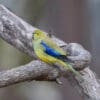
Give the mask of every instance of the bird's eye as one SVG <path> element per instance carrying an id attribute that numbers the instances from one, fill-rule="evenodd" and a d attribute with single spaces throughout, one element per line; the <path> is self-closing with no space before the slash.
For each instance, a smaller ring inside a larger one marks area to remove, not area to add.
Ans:
<path id="1" fill-rule="evenodd" d="M 36 34 L 39 35 L 39 33 Z"/>

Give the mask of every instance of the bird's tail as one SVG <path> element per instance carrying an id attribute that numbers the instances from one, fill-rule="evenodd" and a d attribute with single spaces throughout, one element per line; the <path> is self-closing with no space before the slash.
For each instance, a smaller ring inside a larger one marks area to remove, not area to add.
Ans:
<path id="1" fill-rule="evenodd" d="M 65 62 L 68 70 L 69 70 L 76 76 L 82 80 L 83 80 L 83 78 L 81 74 L 72 67 L 72 65 L 67 62 Z"/>

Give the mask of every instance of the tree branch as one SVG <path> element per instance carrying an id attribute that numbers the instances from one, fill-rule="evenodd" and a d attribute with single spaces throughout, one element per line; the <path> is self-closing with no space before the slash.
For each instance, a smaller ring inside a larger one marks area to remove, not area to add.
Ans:
<path id="1" fill-rule="evenodd" d="M 67 73 L 67 78 L 72 86 L 73 86 L 78 90 L 80 91 L 78 92 L 86 98 L 86 100 L 100 100 L 100 94 L 99 96 L 100 90 L 100 85 L 96 76 L 90 69 L 89 66 L 88 68 L 91 58 L 91 57 L 90 53 L 81 46 L 81 45 L 74 43 L 67 44 L 61 40 L 53 36 L 52 37 L 52 38 L 59 46 L 64 47 L 65 50 L 70 53 L 70 54 L 69 58 L 73 60 L 74 62 L 72 65 L 77 69 L 81 69 L 80 73 L 82 74 L 84 81 L 81 82 L 79 78 L 77 77 L 72 77 L 72 75 L 69 75 L 69 77 Z M 36 58 L 33 50 L 32 45 L 31 38 L 32 40 L 32 34 L 36 28 L 33 27 L 15 15 L 2 5 L 0 5 L 0 37 L 21 51 L 25 53 L 34 58 Z M 64 75 L 65 77 L 65 72 L 68 73 L 63 68 L 60 70 L 56 68 L 51 67 L 51 66 L 40 61 L 34 61 L 26 65 L 15 68 L 5 71 L 0 72 L 0 87 L 4 87 L 12 84 L 19 83 L 24 81 L 33 80 L 51 80 L 49 81 L 55 80 L 59 77 L 62 76 L 63 70 L 64 72 L 63 76 Z"/>
<path id="2" fill-rule="evenodd" d="M 47 80 L 51 81 L 55 81 L 58 76 L 59 78 L 60 72 L 57 68 L 55 68 L 51 67 L 47 64 L 43 62 L 37 60 L 35 61 L 35 60 L 33 61 L 28 64 L 22 66 L 16 67 L 18 68 L 13 68 L 9 70 L 0 72 L 0 87 L 5 87 L 13 84 L 22 82 L 27 81 L 37 80 L 41 81 L 46 80 L 47 82 Z"/>

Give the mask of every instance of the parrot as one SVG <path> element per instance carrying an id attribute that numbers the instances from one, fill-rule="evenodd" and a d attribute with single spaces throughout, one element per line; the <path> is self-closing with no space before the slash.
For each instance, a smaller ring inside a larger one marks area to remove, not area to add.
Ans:
<path id="1" fill-rule="evenodd" d="M 47 64 L 51 64 L 53 65 L 54 63 L 58 63 L 58 64 L 63 66 L 67 70 L 71 71 L 74 75 L 79 76 L 81 76 L 79 72 L 75 70 L 69 62 L 70 62 L 70 61 L 67 56 L 68 56 L 68 53 L 67 53 L 54 42 L 46 33 L 38 29 L 37 29 L 33 32 L 32 39 L 32 45 L 35 53 L 38 58 L 39 59 L 44 62 L 49 63 Z"/>

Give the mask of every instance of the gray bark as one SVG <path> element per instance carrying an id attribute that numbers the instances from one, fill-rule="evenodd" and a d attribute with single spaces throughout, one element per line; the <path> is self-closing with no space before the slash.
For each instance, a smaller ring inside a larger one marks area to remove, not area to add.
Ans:
<path id="1" fill-rule="evenodd" d="M 80 71 L 78 72 L 82 75 L 83 79 L 82 82 L 79 77 L 76 77 L 72 75 L 72 73 L 69 74 L 64 68 L 60 67 L 60 71 L 58 68 L 54 68 L 54 66 L 51 66 L 40 61 L 33 61 L 26 65 L 21 66 L 5 71 L 0 72 L 0 87 L 3 87 L 8 86 L 13 84 L 31 80 L 39 80 L 54 81 L 59 77 L 63 76 L 67 78 L 68 79 L 70 84 L 78 90 L 81 95 L 85 97 L 86 100 L 100 100 L 100 86 L 99 81 L 96 77 L 96 76 L 89 67 L 89 64 L 91 60 L 91 56 L 89 52 L 86 50 L 80 45 L 76 43 L 71 43 L 67 44 L 61 40 L 53 36 L 51 37 L 59 46 L 64 47 L 65 50 L 70 53 L 70 54 L 69 58 L 75 62 L 71 64 L 74 65 L 72 66 Z M 35 60 L 36 58 L 32 46 L 32 34 L 36 28 L 23 21 L 23 20 L 15 15 L 2 5 L 0 5 L 0 37 L 12 45 L 16 48 L 34 58 Z M 66 75 L 67 73 L 67 77 Z"/>
<path id="2" fill-rule="evenodd" d="M 56 68 L 51 67 L 47 64 L 37 60 L 35 60 L 33 61 L 28 64 L 20 66 L 16 68 L 13 68 L 9 70 L 5 71 L 1 71 L 0 74 L 0 87 L 4 87 L 17 83 L 27 81 L 37 80 L 41 81 L 46 80 L 46 81 L 48 80 L 55 81 L 58 76 L 59 78 L 60 73 L 58 69 Z"/>

